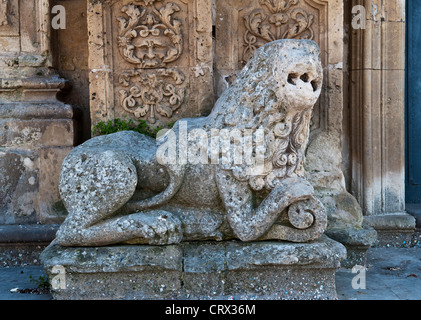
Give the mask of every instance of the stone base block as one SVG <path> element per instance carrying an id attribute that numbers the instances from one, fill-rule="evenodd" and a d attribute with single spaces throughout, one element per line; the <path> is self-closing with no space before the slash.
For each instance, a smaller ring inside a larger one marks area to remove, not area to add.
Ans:
<path id="1" fill-rule="evenodd" d="M 347 255 L 346 259 L 341 262 L 341 267 L 346 268 L 352 268 L 356 265 L 366 265 L 367 255 L 367 250 L 372 246 L 376 244 L 377 240 L 377 234 L 376 230 L 371 227 L 367 225 L 363 224 L 362 228 L 354 228 L 332 229 L 326 231 L 326 234 L 331 238 L 345 245 L 347 251 Z"/>
<path id="2" fill-rule="evenodd" d="M 54 299 L 216 299 L 336 299 L 335 276 L 336 269 L 340 266 L 340 261 L 346 257 L 346 250 L 343 245 L 323 235 L 319 240 L 306 243 L 270 242 L 242 242 L 236 241 L 214 242 L 194 242 L 165 246 L 120 245 L 105 247 L 60 247 L 53 242 L 41 255 L 43 266 L 50 279 Z"/>
<path id="3" fill-rule="evenodd" d="M 377 231 L 378 239 L 375 247 L 410 247 L 416 224 L 414 216 L 404 213 L 399 213 L 397 214 L 388 214 L 364 217 L 365 222 Z"/>

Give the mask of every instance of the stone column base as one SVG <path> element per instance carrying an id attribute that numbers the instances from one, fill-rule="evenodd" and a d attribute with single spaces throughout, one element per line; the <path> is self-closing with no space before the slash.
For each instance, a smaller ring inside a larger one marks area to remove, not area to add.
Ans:
<path id="1" fill-rule="evenodd" d="M 367 216 L 363 217 L 365 222 L 377 231 L 378 241 L 376 245 L 378 247 L 409 247 L 411 244 L 412 238 L 416 225 L 414 217 L 406 213 L 398 213 L 396 214 L 388 214 Z"/>
<path id="2" fill-rule="evenodd" d="M 323 235 L 319 240 L 306 243 L 268 242 L 242 242 L 236 241 L 214 242 L 191 242 L 178 245 L 156 246 L 120 245 L 105 247 L 61 247 L 53 243 L 42 253 L 41 258 L 44 268 L 51 281 L 53 299 L 227 299 L 337 299 L 335 283 L 335 272 L 346 255 L 345 246 Z"/>

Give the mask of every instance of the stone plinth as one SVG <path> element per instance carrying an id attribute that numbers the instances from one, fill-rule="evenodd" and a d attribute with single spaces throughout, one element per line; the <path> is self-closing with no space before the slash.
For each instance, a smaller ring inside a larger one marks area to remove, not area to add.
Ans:
<path id="1" fill-rule="evenodd" d="M 25 224 L 48 223 L 61 223 L 66 213 L 59 197 L 58 190 L 58 178 L 62 161 L 74 146 L 74 113 L 72 107 L 56 100 L 56 95 L 65 84 L 64 80 L 55 76 L 34 78 L 1 78 L 0 84 L 0 224 Z"/>
<path id="2" fill-rule="evenodd" d="M 319 240 L 306 243 L 272 242 L 242 242 L 236 241 L 214 242 L 190 242 L 179 245 L 157 246 L 129 245 L 120 245 L 105 247 L 62 247 L 53 243 L 42 253 L 41 258 L 46 272 L 49 276 L 53 287 L 52 294 L 55 299 L 237 299 L 336 299 L 335 272 L 346 253 L 345 246 L 323 235 Z"/>
<path id="3" fill-rule="evenodd" d="M 63 160 L 75 144 L 75 114 L 72 107 L 57 100 L 57 94 L 66 87 L 66 81 L 58 76 L 53 68 L 50 32 L 51 13 L 49 0 L 28 1 L 9 0 L 0 2 L 0 225 L 32 225 L 62 222 L 66 213 L 59 197 L 58 190 L 59 169 Z M 27 243 L 30 236 L 25 234 L 22 238 L 13 237 L 13 243 Z M 11 238 L 7 238 L 8 232 L 1 236 L 0 242 L 12 243 Z M 36 231 L 32 238 L 34 243 L 38 243 Z"/>
<path id="4" fill-rule="evenodd" d="M 382 247 L 409 247 L 411 244 L 416 225 L 415 219 L 412 215 L 405 213 L 399 214 L 388 214 L 367 216 L 364 218 L 365 222 L 377 231 L 378 235 L 378 240 L 375 246 Z"/>

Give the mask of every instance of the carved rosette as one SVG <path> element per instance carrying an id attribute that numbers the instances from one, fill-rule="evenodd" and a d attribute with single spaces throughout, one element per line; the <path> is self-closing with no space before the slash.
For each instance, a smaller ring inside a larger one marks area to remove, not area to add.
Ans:
<path id="1" fill-rule="evenodd" d="M 183 51 L 183 38 L 180 20 L 174 18 L 174 14 L 180 11 L 180 7 L 176 3 L 157 0 L 136 0 L 139 4 L 126 4 L 121 9 L 123 16 L 116 17 L 119 23 L 119 31 L 117 39 L 118 47 L 121 55 L 126 62 L 136 65 L 135 69 L 123 71 L 119 77 L 119 82 L 125 89 L 119 91 L 121 105 L 124 110 L 132 114 L 137 118 L 147 117 L 148 121 L 153 124 L 157 119 L 156 114 L 170 118 L 183 102 L 185 93 L 185 88 L 179 86 L 184 83 L 185 76 L 177 67 L 167 68 L 167 64 L 176 61 L 181 55 Z"/>
<path id="2" fill-rule="evenodd" d="M 254 9 L 250 14 L 243 16 L 244 20 L 246 31 L 243 37 L 244 41 L 244 46 L 242 58 L 245 64 L 253 55 L 255 50 L 265 43 L 280 39 L 309 39 L 313 40 L 314 34 L 312 27 L 314 20 L 314 16 L 303 9 L 295 6 L 299 5 L 299 0 L 259 0 L 260 8 Z"/>

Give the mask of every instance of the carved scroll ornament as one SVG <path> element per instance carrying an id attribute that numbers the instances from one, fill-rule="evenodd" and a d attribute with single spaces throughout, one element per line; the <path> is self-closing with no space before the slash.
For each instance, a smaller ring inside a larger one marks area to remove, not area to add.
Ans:
<path id="1" fill-rule="evenodd" d="M 312 27 L 314 20 L 314 16 L 308 13 L 303 8 L 290 8 L 300 3 L 299 0 L 259 0 L 259 4 L 263 7 L 255 9 L 249 14 L 243 17 L 247 29 L 244 35 L 244 40 L 243 61 L 246 62 L 252 57 L 255 50 L 265 43 L 280 39 L 308 39 L 313 40 L 314 34 Z"/>
<path id="2" fill-rule="evenodd" d="M 185 77 L 181 71 L 174 67 L 165 69 L 167 64 L 178 59 L 183 51 L 183 40 L 180 20 L 174 19 L 173 15 L 181 10 L 177 4 L 170 2 L 164 3 L 158 8 L 155 3 L 162 0 L 137 0 L 140 5 L 129 4 L 122 6 L 121 11 L 124 15 L 117 18 L 119 22 L 119 34 L 117 38 L 118 47 L 124 60 L 137 65 L 136 69 L 124 71 L 119 75 L 119 83 L 126 88 L 119 91 L 121 107 L 127 112 L 133 114 L 136 118 L 147 117 L 148 121 L 153 124 L 157 121 L 156 113 L 168 118 L 172 117 L 174 111 L 178 109 L 184 100 L 185 89 L 179 86 L 184 83 Z M 154 69 L 147 72 L 143 69 Z"/>
<path id="3" fill-rule="evenodd" d="M 174 13 L 180 11 L 180 7 L 176 3 L 168 2 L 157 9 L 154 3 L 161 0 L 142 0 L 143 6 L 138 6 L 131 4 L 123 6 L 121 11 L 126 16 L 118 17 L 119 27 L 118 45 L 122 56 L 126 61 L 138 65 L 139 68 L 156 68 L 163 67 L 168 63 L 177 60 L 183 52 L 183 40 L 181 30 L 181 22 L 173 17 Z"/>
<path id="4" fill-rule="evenodd" d="M 185 89 L 178 86 L 183 84 L 185 79 L 184 74 L 176 68 L 169 68 L 167 69 L 158 69 L 153 73 L 145 73 L 140 69 L 129 70 L 122 73 L 119 80 L 120 84 L 128 88 L 119 91 L 121 104 L 124 110 L 135 115 L 136 118 L 148 116 L 148 121 L 152 124 L 156 122 L 156 113 L 171 119 L 173 114 L 180 106 L 184 99 L 185 93 Z"/>

